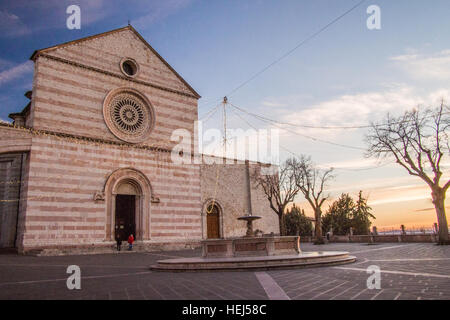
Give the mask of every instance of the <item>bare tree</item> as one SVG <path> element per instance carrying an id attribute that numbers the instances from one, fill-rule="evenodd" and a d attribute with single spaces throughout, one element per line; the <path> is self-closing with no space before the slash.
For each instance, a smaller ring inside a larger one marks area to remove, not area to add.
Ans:
<path id="1" fill-rule="evenodd" d="M 388 114 L 385 120 L 379 124 L 372 124 L 371 128 L 366 137 L 368 148 L 367 156 L 382 158 L 391 157 L 411 175 L 420 178 L 430 187 L 432 199 L 437 215 L 439 227 L 439 244 L 449 243 L 448 228 L 445 210 L 445 200 L 446 192 L 450 185 L 450 180 L 440 183 L 443 173 L 441 169 L 442 159 L 450 154 L 448 135 L 448 131 L 450 124 L 449 110 L 442 101 L 439 107 L 421 110 L 417 109 L 405 112 L 401 117 L 393 117 Z"/>
<path id="2" fill-rule="evenodd" d="M 279 220 L 280 235 L 285 235 L 286 231 L 284 219 L 284 215 L 287 205 L 294 200 L 299 191 L 299 187 L 296 185 L 295 178 L 293 174 L 292 168 L 289 164 L 289 160 L 287 160 L 279 167 L 277 172 L 268 174 L 261 172 L 261 166 L 258 170 L 254 170 L 251 175 L 257 186 L 261 187 L 269 201 L 270 207 L 277 215 Z"/>
<path id="3" fill-rule="evenodd" d="M 310 158 L 311 157 L 301 156 L 299 160 L 294 158 L 289 160 L 289 164 L 293 169 L 297 187 L 298 187 L 310 205 L 314 212 L 315 220 L 315 244 L 322 244 L 323 242 L 321 221 L 322 211 L 322 206 L 329 197 L 329 194 L 325 194 L 325 188 L 327 187 L 327 183 L 334 178 L 333 172 L 333 168 L 322 170 L 315 167 Z"/>

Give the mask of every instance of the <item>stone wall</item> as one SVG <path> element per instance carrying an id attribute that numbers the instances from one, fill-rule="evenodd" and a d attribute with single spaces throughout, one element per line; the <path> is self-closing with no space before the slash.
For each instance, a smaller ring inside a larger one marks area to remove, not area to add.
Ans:
<path id="1" fill-rule="evenodd" d="M 49 51 L 37 57 L 36 62 L 33 95 L 29 125 L 38 130 L 47 130 L 120 142 L 108 129 L 103 118 L 103 103 L 107 94 L 116 88 L 133 88 L 145 95 L 153 107 L 155 114 L 155 123 L 151 136 L 144 142 L 149 145 L 156 145 L 170 149 L 175 143 L 169 140 L 174 129 L 185 129 L 193 133 L 195 120 L 197 120 L 197 98 L 179 79 L 131 30 L 125 30 Z M 123 57 L 132 57 L 139 65 L 139 72 L 134 79 L 128 79 L 120 72 L 120 62 Z"/>
<path id="2" fill-rule="evenodd" d="M 221 209 L 221 237 L 240 237 L 246 234 L 246 222 L 237 220 L 238 217 L 248 214 L 248 195 L 246 181 L 245 161 L 234 161 L 234 164 L 201 164 L 201 198 L 203 206 L 202 213 L 203 219 L 203 237 L 206 238 L 206 207 L 214 198 Z M 261 216 L 263 219 L 256 220 L 253 224 L 253 229 L 262 231 L 266 234 L 272 233 L 279 234 L 278 220 L 277 215 L 269 208 L 269 203 L 262 190 L 251 183 L 251 198 L 253 215 Z M 255 163 L 250 163 L 250 166 L 255 166 Z"/>
<path id="3" fill-rule="evenodd" d="M 30 115 L 25 123 L 36 131 L 29 136 L 29 158 L 24 176 L 23 206 L 19 209 L 23 214 L 23 221 L 18 221 L 21 231 L 19 245 L 24 251 L 39 248 L 63 246 L 72 247 L 95 244 L 99 245 L 111 242 L 111 237 L 108 233 L 108 214 L 111 210 L 106 202 L 107 195 L 102 195 L 108 177 L 118 169 L 129 168 L 143 174 L 151 185 L 151 195 L 143 200 L 150 208 L 144 222 L 143 240 L 149 242 L 191 241 L 201 239 L 200 165 L 184 165 L 171 163 L 169 151 L 175 143 L 170 141 L 174 129 L 186 129 L 193 134 L 194 122 L 198 118 L 197 107 L 198 95 L 129 27 L 84 40 L 43 50 L 35 56 L 35 68 Z M 130 88 L 138 91 L 150 101 L 155 114 L 155 124 L 150 136 L 143 144 L 149 146 L 158 146 L 161 150 L 136 148 L 116 145 L 124 143 L 110 132 L 103 117 L 103 103 L 108 93 L 116 88 Z M 131 80 L 120 71 L 120 62 L 124 57 L 133 59 L 139 64 L 139 72 Z M 13 146 L 22 133 L 18 129 L 1 142 L 3 150 L 9 145 Z M 103 199 L 94 200 L 95 195 Z"/>
<path id="4" fill-rule="evenodd" d="M 352 243 L 350 242 L 359 243 L 387 243 L 406 242 L 406 243 L 413 242 L 430 243 L 437 242 L 437 235 L 431 234 L 416 234 L 412 235 L 408 234 L 406 235 L 364 235 L 342 236 L 332 236 L 329 242 L 340 243 Z"/>
<path id="5" fill-rule="evenodd" d="M 255 221 L 254 226 L 254 230 L 259 229 L 268 234 L 272 233 L 276 234 L 280 234 L 278 217 L 274 211 L 270 208 L 270 204 L 262 188 L 257 186 L 256 182 L 252 179 L 250 179 L 251 193 L 251 199 L 253 215 L 260 216 L 263 218 Z M 250 174 L 255 171 L 255 168 L 261 165 L 258 163 L 250 162 Z"/>
<path id="6" fill-rule="evenodd" d="M 25 221 L 27 202 L 28 177 L 29 159 L 29 152 L 31 149 L 32 139 L 32 135 L 29 130 L 22 128 L 16 128 L 10 125 L 4 124 L 0 126 L 0 155 L 7 158 L 12 156 L 16 158 L 19 153 L 22 157 L 22 166 L 21 181 L 17 181 L 21 189 L 17 195 L 20 195 L 20 199 L 17 203 L 18 207 L 18 217 L 17 226 L 9 225 L 9 233 L 14 233 L 17 239 L 16 246 L 20 247 L 22 242 L 23 236 L 25 231 L 24 227 Z M 14 172 L 13 176 L 20 176 L 18 172 Z M 9 242 L 7 246 L 11 246 L 11 242 Z M 2 180 L 6 179 L 4 176 Z"/>
<path id="7" fill-rule="evenodd" d="M 16 238 L 16 234 L 18 223 L 18 217 L 20 201 L 20 194 L 22 183 L 21 175 L 22 169 L 22 165 L 26 157 L 21 154 L 12 153 L 10 154 L 4 154 L 0 155 L 0 248 L 5 248 L 14 247 Z"/>
<path id="8" fill-rule="evenodd" d="M 0 124 L 0 154 L 11 153 L 17 153 L 28 152 L 31 147 L 31 142 L 32 136 L 28 130 L 23 129 L 15 128 L 11 125 L 4 124 Z"/>
<path id="9" fill-rule="evenodd" d="M 117 168 L 132 168 L 144 174 L 151 183 L 152 196 L 159 199 L 159 203 L 150 203 L 150 215 L 143 240 L 155 242 L 174 240 L 192 240 L 201 238 L 199 166 L 185 165 L 176 165 L 170 162 L 169 153 L 114 146 L 107 144 L 85 143 L 49 136 L 34 136 L 30 159 L 25 231 L 23 246 L 28 249 L 61 245 L 89 245 L 112 241 L 107 236 L 107 205 L 105 200 L 94 200 L 95 193 L 101 194 L 108 178 Z"/>

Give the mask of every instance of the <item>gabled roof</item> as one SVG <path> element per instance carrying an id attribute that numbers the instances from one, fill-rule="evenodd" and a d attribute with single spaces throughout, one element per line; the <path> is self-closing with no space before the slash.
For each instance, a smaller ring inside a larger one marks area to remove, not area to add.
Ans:
<path id="1" fill-rule="evenodd" d="M 179 78 L 182 83 L 186 85 L 189 90 L 198 98 L 202 97 L 201 96 L 176 72 L 165 59 L 160 56 L 158 52 L 130 25 L 109 31 L 94 35 L 67 42 L 50 47 L 34 51 L 30 59 L 34 61 L 41 53 L 46 53 L 50 51 L 68 46 L 85 41 L 90 40 L 108 35 L 119 32 L 125 30 L 131 30 L 161 61 Z"/>

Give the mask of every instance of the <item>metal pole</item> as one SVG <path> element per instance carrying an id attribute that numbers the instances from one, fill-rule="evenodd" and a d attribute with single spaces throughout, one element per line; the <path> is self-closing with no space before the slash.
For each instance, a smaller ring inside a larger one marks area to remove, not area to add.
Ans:
<path id="1" fill-rule="evenodd" d="M 224 152 L 223 157 L 226 158 L 226 151 L 227 139 L 226 122 L 226 108 L 227 100 L 228 100 L 226 96 L 223 99 L 223 118 L 224 136 Z"/>

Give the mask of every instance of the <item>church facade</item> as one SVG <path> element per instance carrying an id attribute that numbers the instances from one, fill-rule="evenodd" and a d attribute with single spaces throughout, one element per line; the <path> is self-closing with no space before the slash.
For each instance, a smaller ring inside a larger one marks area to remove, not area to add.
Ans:
<path id="1" fill-rule="evenodd" d="M 266 233 L 278 233 L 278 221 L 263 193 L 249 177 L 249 170 L 260 167 L 260 163 L 234 160 L 215 164 L 205 163 L 202 155 L 192 155 L 198 160 L 191 163 L 178 163 L 171 160 L 172 151 L 177 142 L 170 139 L 174 130 L 182 129 L 194 135 L 195 122 L 198 118 L 198 93 L 130 26 L 36 51 L 31 58 L 35 63 L 32 90 L 25 95 L 31 100 L 22 112 L 10 114 L 14 124 L 0 123 L 0 247 L 14 247 L 21 251 L 111 247 L 117 237 L 124 239 L 134 233 L 138 245 L 150 248 L 184 247 L 198 244 L 201 239 L 241 236 L 245 234 L 245 222 L 236 219 L 251 212 L 263 218 L 255 222 L 254 228 Z"/>

